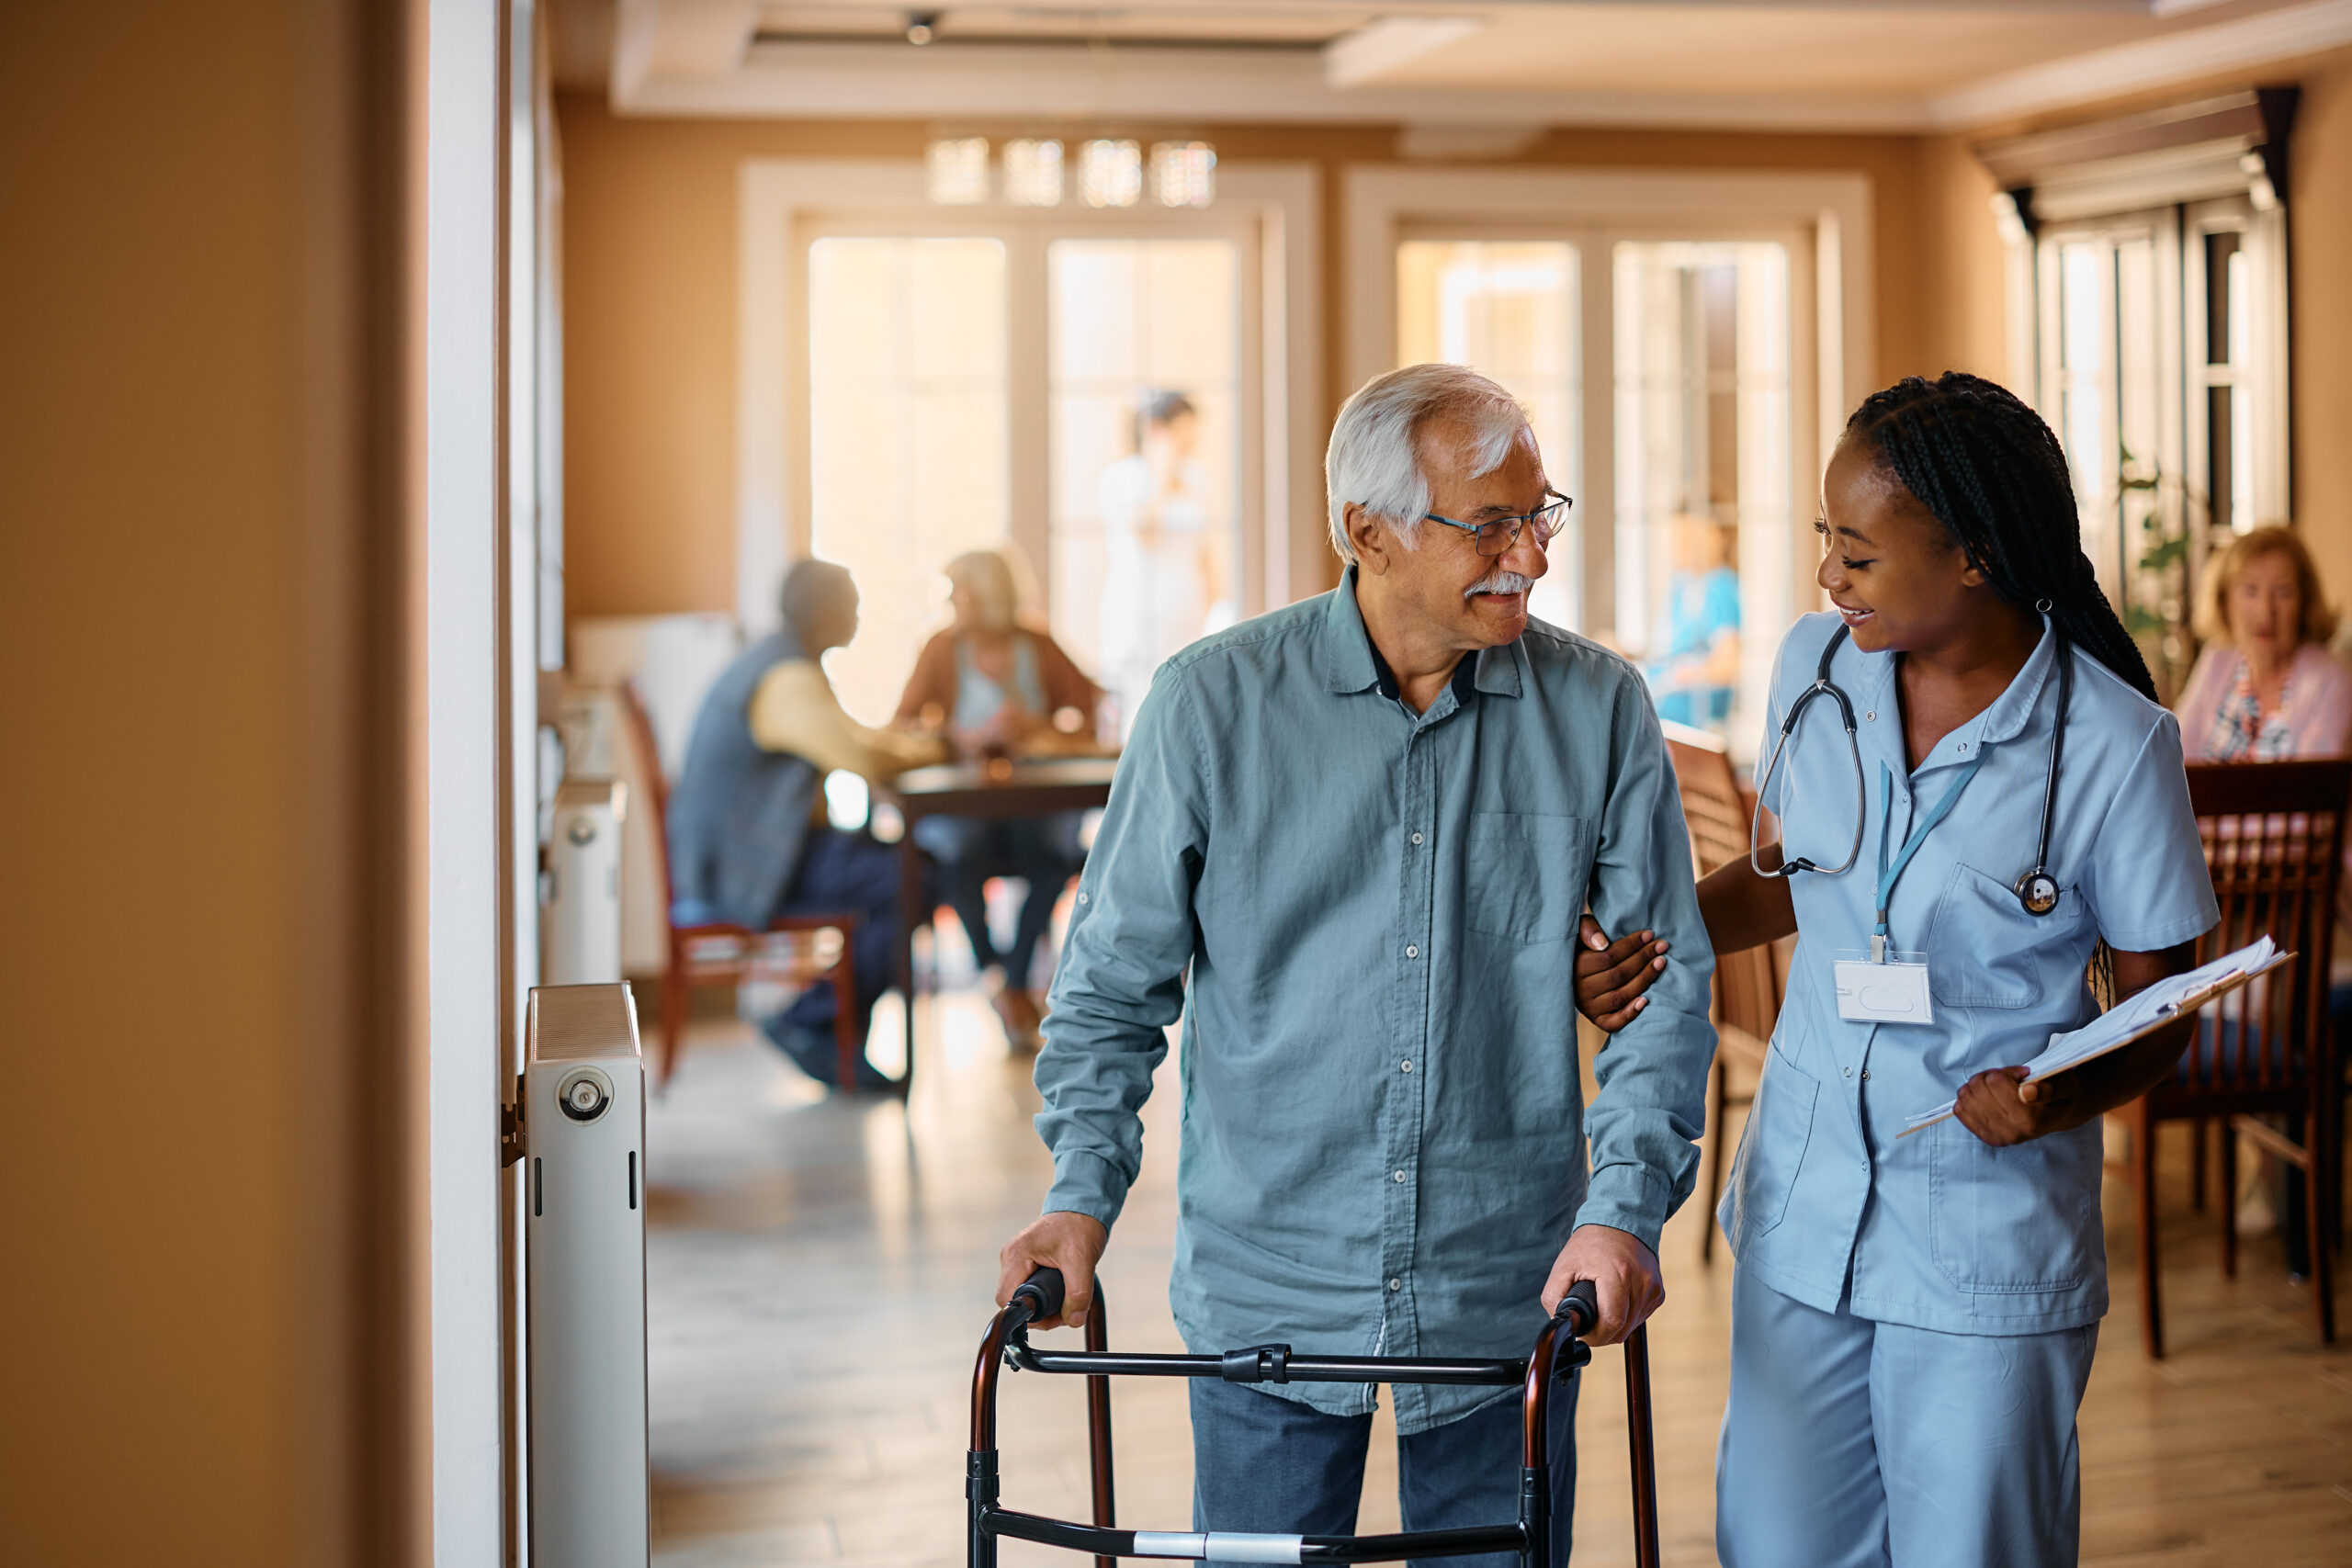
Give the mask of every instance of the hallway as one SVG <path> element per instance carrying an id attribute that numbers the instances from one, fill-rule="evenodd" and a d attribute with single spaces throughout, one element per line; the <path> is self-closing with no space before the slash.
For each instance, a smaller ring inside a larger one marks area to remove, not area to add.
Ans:
<path id="1" fill-rule="evenodd" d="M 663 1568 L 835 1562 L 848 1568 L 949 1568 L 961 1562 L 961 1477 L 970 1367 L 1001 1241 L 1033 1214 L 1049 1169 L 1027 1121 L 1037 1104 L 1026 1058 L 1007 1057 L 984 1000 L 969 991 L 942 998 L 914 1102 L 827 1100 L 739 1024 L 702 1026 L 669 1097 L 650 1111 L 650 1296 L 655 1556 Z M 2128 1202 L 2109 1192 L 2115 1298 L 2083 1416 L 2086 1564 L 2223 1564 L 2255 1552 L 2274 1568 L 2335 1568 L 2352 1558 L 2352 1352 L 2315 1343 L 2303 1291 L 2286 1282 L 2275 1235 L 2249 1241 L 2236 1282 L 2220 1279 L 2213 1222 L 2186 1205 L 2186 1148 L 2176 1131 L 2166 1184 L 2168 1361 L 2148 1363 L 2137 1348 Z M 1653 1326 L 1662 1534 L 1668 1564 L 1713 1563 L 1713 1447 L 1725 1375 L 1730 1266 L 1699 1269 L 1696 1204 L 1670 1223 L 1663 1249 L 1670 1302 Z M 1147 1112 L 1146 1165 L 1105 1261 L 1114 1347 L 1180 1351 L 1165 1299 L 1173 1216 L 1173 1056 Z M 1008 1505 L 1069 1517 L 1085 1517 L 1086 1455 L 1080 1384 L 1017 1375 L 1005 1380 L 1002 1416 Z M 1188 1527 L 1191 1452 L 1180 1383 L 1128 1379 L 1114 1385 L 1120 1519 L 1150 1529 Z M 1600 1351 L 1580 1415 L 1577 1562 L 1631 1562 L 1619 1359 Z M 1393 1438 L 1377 1429 L 1360 1529 L 1396 1529 Z M 1006 1564 L 1081 1563 L 1072 1555 L 1007 1541 Z"/>

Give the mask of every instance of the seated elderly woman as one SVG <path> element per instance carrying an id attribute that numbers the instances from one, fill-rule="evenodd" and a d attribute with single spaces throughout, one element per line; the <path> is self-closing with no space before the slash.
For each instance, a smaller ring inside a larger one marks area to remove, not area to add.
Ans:
<path id="1" fill-rule="evenodd" d="M 2177 705 L 2185 750 L 2190 761 L 2235 761 L 2343 754 L 2352 731 L 2352 678 L 2327 650 L 2338 616 L 2324 601 L 2315 567 L 2304 545 L 2291 529 L 2273 525 L 2241 536 L 2208 563 L 2196 629 L 2206 645 Z"/>
<path id="2" fill-rule="evenodd" d="M 965 757 L 1091 752 L 1100 691 L 1046 632 L 1020 624 L 1016 572 L 1002 553 L 983 549 L 959 556 L 946 566 L 953 621 L 926 644 L 902 697 L 897 718 L 901 725 L 944 735 Z M 1067 880 L 1082 869 L 1079 813 L 1062 813 L 1037 818 L 923 818 L 914 827 L 916 840 L 941 863 L 946 895 L 967 935 L 979 967 L 1002 971 L 994 1005 L 1014 1047 L 1036 1050 L 1043 1010 L 1031 983 L 1035 953 Z M 1000 953 L 989 930 L 984 886 L 992 875 L 1021 876 L 1028 886 L 1012 942 Z"/>

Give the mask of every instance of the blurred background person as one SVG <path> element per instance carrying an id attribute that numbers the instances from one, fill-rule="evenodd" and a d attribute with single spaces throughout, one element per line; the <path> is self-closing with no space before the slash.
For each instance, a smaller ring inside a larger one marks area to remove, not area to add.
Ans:
<path id="1" fill-rule="evenodd" d="M 1737 576 L 1732 566 L 1732 532 L 1706 516 L 1682 513 L 1671 521 L 1669 541 L 1672 567 L 1660 617 L 1663 649 L 1645 671 L 1660 718 L 1686 725 L 1721 730 L 1728 716 L 1739 673 L 1740 601 Z"/>
<path id="2" fill-rule="evenodd" d="M 983 548 L 959 556 L 946 565 L 952 623 L 928 640 L 902 697 L 897 721 L 922 733 L 944 735 L 958 754 L 970 758 L 1058 755 L 1091 750 L 1101 692 L 1046 632 L 1022 623 L 1018 570 L 1002 551 Z M 1083 867 L 1078 812 L 1030 818 L 922 818 L 913 827 L 916 840 L 940 863 L 946 895 L 968 937 L 977 966 L 1001 971 L 993 1004 L 1014 1047 L 1035 1051 L 1044 1010 L 1033 983 L 1036 951 L 1049 930 L 1056 904 L 1067 882 Z M 1019 876 L 1027 886 L 1011 944 L 999 950 L 990 932 L 985 886 L 990 876 Z"/>
<path id="3" fill-rule="evenodd" d="M 1100 610 L 1100 645 L 1105 683 L 1120 699 L 1123 733 L 1160 661 L 1199 637 L 1233 623 L 1237 614 L 1222 536 L 1215 525 L 1206 468 L 1199 457 L 1200 415 L 1182 392 L 1156 389 L 1141 396 L 1136 417 L 1136 452 L 1106 468 L 1098 483 L 1098 505 L 1104 531 L 1106 573 Z"/>
<path id="4" fill-rule="evenodd" d="M 864 832 L 840 832 L 827 824 L 821 780 L 837 768 L 882 784 L 907 768 L 944 760 L 947 748 L 937 739 L 870 729 L 844 714 L 820 662 L 826 652 L 850 643 L 858 628 L 859 595 L 848 571 L 838 564 L 804 558 L 787 573 L 780 596 L 784 627 L 750 646 L 715 681 L 699 711 L 667 813 L 673 880 L 673 923 L 729 922 L 761 931 L 775 915 L 855 912 L 861 916 L 851 956 L 859 996 L 868 1004 L 892 985 L 899 871 L 896 852 Z M 838 1077 L 834 1022 L 839 1003 L 829 982 L 819 982 L 763 1025 L 772 1040 L 810 1077 L 831 1085 Z M 860 1084 L 880 1088 L 890 1081 L 860 1058 Z"/>
<path id="5" fill-rule="evenodd" d="M 2240 536 L 2207 561 L 2194 626 L 2204 646 L 2177 705 L 2186 755 L 2190 761 L 2244 762 L 2342 754 L 2352 738 L 2352 678 L 2327 648 L 2339 616 L 2324 601 L 2315 566 L 2301 537 L 2286 526 L 2267 526 Z M 2243 1234 L 2263 1234 L 2278 1228 L 2285 1171 L 2273 1157 L 2264 1153 L 2243 1165 L 2238 1191 L 2225 1196 L 2236 1205 L 2235 1225 Z M 2340 1028 L 2352 1005 L 2352 988 L 2338 983 L 2330 1000 Z M 2352 902 L 2352 874 L 2339 886 L 2339 919 Z M 2296 1231 L 2289 1240 L 2290 1260 L 2299 1254 Z"/>
<path id="6" fill-rule="evenodd" d="M 2290 528 L 2271 525 L 2240 536 L 2208 563 L 2195 628 L 2205 645 L 2177 705 L 2186 751 L 2191 761 L 2239 761 L 2344 754 L 2352 727 L 2352 677 L 2327 649 L 2339 617 L 2323 598 L 2315 565 L 2300 537 Z"/>

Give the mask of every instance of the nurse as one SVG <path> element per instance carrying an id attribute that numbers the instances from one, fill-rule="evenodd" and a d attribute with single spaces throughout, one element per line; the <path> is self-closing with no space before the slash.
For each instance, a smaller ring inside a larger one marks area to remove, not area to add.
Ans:
<path id="1" fill-rule="evenodd" d="M 1959 373 L 1905 380 L 1869 399 L 1850 422 L 1825 477 L 1821 586 L 1837 610 L 1800 620 L 1779 653 L 1763 756 L 1786 744 L 1759 791 L 1782 836 L 1700 884 L 1701 911 L 1718 953 L 1797 936 L 1787 996 L 1720 1214 L 1735 1257 L 1731 1386 L 1718 1454 L 1718 1553 L 1727 1568 L 2072 1564 L 2078 1548 L 2077 1412 L 2108 1298 L 2099 1201 L 2102 1113 L 2138 1096 L 2174 1069 L 2190 1023 L 2031 1087 L 2018 1065 L 2098 1011 L 2091 977 L 2115 1000 L 2184 968 L 2217 913 L 2186 787 L 2180 734 L 2081 551 L 2074 493 L 2057 440 L 2032 410 L 1997 385 Z M 1608 1028 L 1633 1015 L 1664 951 L 1636 937 L 1611 947 L 1591 929 L 1578 958 L 1579 1006 Z M 1959 1116 L 1903 1138 L 1906 1119 L 1957 1092 Z"/>

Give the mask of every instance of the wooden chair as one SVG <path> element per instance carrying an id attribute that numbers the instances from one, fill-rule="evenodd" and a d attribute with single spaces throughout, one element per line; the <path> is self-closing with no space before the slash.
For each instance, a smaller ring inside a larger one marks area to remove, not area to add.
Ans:
<path id="1" fill-rule="evenodd" d="M 673 920 L 673 870 L 666 816 L 669 790 L 650 716 L 632 682 L 623 681 L 617 694 L 624 719 L 644 770 L 658 851 L 659 895 L 665 932 L 661 1055 L 655 1088 L 665 1089 L 677 1065 L 695 987 L 740 984 L 751 971 L 763 937 L 771 933 L 838 934 L 838 946 L 828 955 L 824 944 L 813 941 L 796 952 L 790 976 L 800 985 L 830 979 L 836 996 L 837 1089 L 854 1094 L 864 1053 L 864 1017 L 852 964 L 852 948 L 861 917 L 853 912 L 777 916 L 763 931 L 724 921 L 680 925 Z"/>
<path id="2" fill-rule="evenodd" d="M 1761 947 L 1717 958 L 1712 1001 L 1720 1046 L 1710 1079 L 1709 1127 L 1712 1133 L 1705 1178 L 1707 1222 L 1702 1231 L 1702 1260 L 1711 1260 L 1716 1227 L 1713 1215 L 1722 1190 L 1727 1141 L 1723 1133 L 1729 1108 L 1752 1102 L 1753 1091 L 1733 1091 L 1729 1068 L 1735 1060 L 1760 1076 L 1785 989 L 1781 956 L 1771 947 Z M 1668 722 L 1664 728 L 1690 836 L 1694 864 L 1700 877 L 1748 852 L 1752 798 L 1738 784 L 1723 740 L 1709 732 Z"/>
<path id="3" fill-rule="evenodd" d="M 2199 964 L 2267 935 L 2300 957 L 2267 978 L 2224 998 L 2206 1013 L 2175 1077 L 2113 1114 L 2130 1128 L 2130 1158 L 2114 1164 L 2130 1175 L 2136 1200 L 2144 1343 L 2151 1359 L 2164 1355 L 2155 1205 L 2155 1130 L 2165 1121 L 2221 1122 L 2222 1271 L 2235 1274 L 2234 1179 L 2237 1143 L 2242 1136 L 2302 1173 L 2314 1303 L 2323 1343 L 2334 1339 L 2332 1172 L 2341 1168 L 2332 1101 L 2338 1080 L 2327 1010 L 2328 977 L 2347 797 L 2352 795 L 2352 759 L 2188 765 L 2189 792 L 2221 913 L 2220 924 L 2197 943 Z M 2305 1137 L 2298 1143 L 2261 1119 L 2268 1114 L 2301 1120 Z"/>

